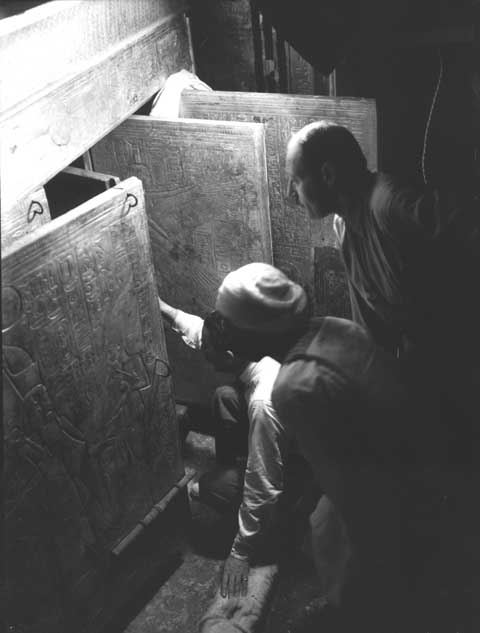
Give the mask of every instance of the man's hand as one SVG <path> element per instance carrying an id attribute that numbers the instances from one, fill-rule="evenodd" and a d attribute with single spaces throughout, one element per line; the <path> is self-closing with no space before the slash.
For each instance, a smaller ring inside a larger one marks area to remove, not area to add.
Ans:
<path id="1" fill-rule="evenodd" d="M 248 587 L 249 564 L 248 560 L 240 559 L 230 555 L 229 557 L 225 562 L 223 569 L 220 589 L 222 597 L 226 598 L 241 596 L 246 596 Z"/>

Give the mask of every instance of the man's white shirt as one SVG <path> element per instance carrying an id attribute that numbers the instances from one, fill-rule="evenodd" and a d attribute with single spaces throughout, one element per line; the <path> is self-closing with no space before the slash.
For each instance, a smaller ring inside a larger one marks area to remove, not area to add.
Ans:
<path id="1" fill-rule="evenodd" d="M 244 559 L 250 558 L 275 526 L 277 519 L 277 502 L 283 490 L 284 484 L 284 466 L 292 439 L 292 433 L 281 423 L 272 406 L 271 397 L 273 386 L 280 368 L 280 363 L 272 358 L 264 357 L 259 361 L 248 365 L 238 377 L 244 387 L 244 394 L 247 406 L 249 425 L 248 455 L 244 482 L 243 499 L 239 511 L 239 529 L 232 546 L 231 555 Z M 200 317 L 178 310 L 172 325 L 174 330 L 180 334 L 187 345 L 197 350 L 201 350 L 203 321 Z"/>

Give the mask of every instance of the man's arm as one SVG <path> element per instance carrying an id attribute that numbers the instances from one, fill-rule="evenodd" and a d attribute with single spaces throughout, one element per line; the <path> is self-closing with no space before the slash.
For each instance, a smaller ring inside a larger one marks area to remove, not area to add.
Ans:
<path id="1" fill-rule="evenodd" d="M 246 595 L 247 584 L 244 579 L 248 577 L 250 561 L 271 534 L 277 518 L 277 503 L 283 490 L 284 482 L 284 466 L 291 437 L 291 434 L 280 421 L 271 404 L 260 400 L 249 404 L 249 419 L 250 427 L 248 456 L 244 482 L 243 500 L 239 510 L 239 529 L 223 571 L 221 583 L 221 592 L 223 596 Z"/>
<path id="2" fill-rule="evenodd" d="M 182 336 L 182 338 L 186 345 L 200 351 L 202 342 L 202 333 L 204 320 L 198 316 L 185 312 L 170 305 L 162 299 L 158 297 L 161 312 L 162 316 L 171 327 Z"/>
<path id="3" fill-rule="evenodd" d="M 309 464 L 317 483 L 337 507 L 343 507 L 343 487 L 340 472 L 334 460 L 328 456 L 329 437 L 339 432 L 330 426 L 335 427 L 335 405 L 348 397 L 342 377 L 327 367 L 318 367 L 316 361 L 297 360 L 282 366 L 272 391 L 272 401 L 279 416 L 285 424 L 294 428 L 296 440 L 301 453 Z"/>
<path id="4" fill-rule="evenodd" d="M 167 303 L 162 299 L 159 296 L 158 299 L 162 316 L 172 328 L 173 327 L 178 313 L 178 309 L 172 306 Z"/>

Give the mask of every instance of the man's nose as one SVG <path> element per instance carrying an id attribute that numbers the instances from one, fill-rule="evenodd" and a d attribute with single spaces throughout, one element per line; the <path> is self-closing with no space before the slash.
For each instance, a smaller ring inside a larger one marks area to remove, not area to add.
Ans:
<path id="1" fill-rule="evenodd" d="M 293 183 L 291 179 L 288 180 L 286 195 L 289 199 L 292 195 L 293 191 Z"/>
<path id="2" fill-rule="evenodd" d="M 287 190 L 287 194 L 286 196 L 289 201 L 293 204 L 302 206 L 300 202 L 297 190 L 292 180 L 288 180 Z"/>

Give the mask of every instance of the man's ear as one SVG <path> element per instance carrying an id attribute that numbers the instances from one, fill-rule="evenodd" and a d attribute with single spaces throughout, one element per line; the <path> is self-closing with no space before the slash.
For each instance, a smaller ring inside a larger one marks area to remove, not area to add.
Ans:
<path id="1" fill-rule="evenodd" d="M 331 188 L 335 185 L 336 179 L 336 170 L 334 166 L 331 162 L 327 161 L 322 164 L 321 169 L 322 178 L 327 186 Z"/>

